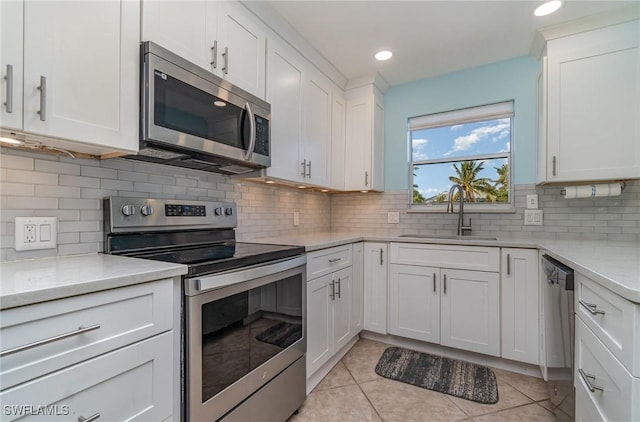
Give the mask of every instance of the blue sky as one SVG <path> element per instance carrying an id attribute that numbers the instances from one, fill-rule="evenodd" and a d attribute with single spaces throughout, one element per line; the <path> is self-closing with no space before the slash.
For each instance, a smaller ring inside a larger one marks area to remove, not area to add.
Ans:
<path id="1" fill-rule="evenodd" d="M 411 135 L 413 161 L 441 159 L 452 159 L 476 155 L 509 152 L 510 148 L 510 118 L 462 124 L 413 131 Z M 448 178 L 456 173 L 452 162 L 420 166 L 414 173 L 414 184 L 418 184 L 418 189 L 427 199 L 439 193 L 448 191 L 452 184 Z M 508 161 L 505 159 L 485 160 L 484 167 L 479 176 L 494 180 L 498 178 L 494 167 L 499 167 Z"/>

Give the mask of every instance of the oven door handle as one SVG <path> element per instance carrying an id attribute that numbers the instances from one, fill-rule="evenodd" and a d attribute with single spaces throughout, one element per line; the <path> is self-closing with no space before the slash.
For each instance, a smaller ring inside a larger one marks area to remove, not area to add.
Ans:
<path id="1" fill-rule="evenodd" d="M 256 265 L 240 269 L 236 269 L 218 273 L 204 277 L 199 277 L 186 280 L 185 287 L 185 294 L 188 296 L 194 296 L 202 293 L 206 291 L 220 288 L 275 274 L 307 264 L 306 256 L 302 255 L 294 258 L 288 258 L 270 263 Z"/>

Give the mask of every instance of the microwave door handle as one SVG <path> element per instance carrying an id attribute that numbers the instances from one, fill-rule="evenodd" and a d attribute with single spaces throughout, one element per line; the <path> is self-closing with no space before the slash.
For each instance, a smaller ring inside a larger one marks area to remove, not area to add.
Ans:
<path id="1" fill-rule="evenodd" d="M 256 138 L 255 118 L 250 106 L 248 102 L 246 102 L 244 107 L 247 112 L 249 120 L 250 130 L 250 143 L 248 148 L 245 152 L 244 157 L 245 160 L 249 160 L 251 157 L 255 146 Z"/>

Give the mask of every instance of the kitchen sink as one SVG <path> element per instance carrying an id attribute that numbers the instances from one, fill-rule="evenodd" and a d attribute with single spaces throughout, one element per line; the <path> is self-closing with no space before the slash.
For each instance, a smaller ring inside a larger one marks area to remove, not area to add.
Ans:
<path id="1" fill-rule="evenodd" d="M 478 236 L 468 235 L 464 236 L 454 235 L 444 235 L 422 234 L 403 234 L 398 237 L 407 237 L 427 239 L 442 239 L 465 240 L 473 240 L 494 241 L 498 239 L 496 237 L 484 236 Z"/>

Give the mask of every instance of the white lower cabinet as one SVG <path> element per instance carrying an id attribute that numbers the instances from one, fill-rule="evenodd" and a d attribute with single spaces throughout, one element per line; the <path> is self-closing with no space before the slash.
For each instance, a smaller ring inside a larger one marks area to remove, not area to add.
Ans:
<path id="1" fill-rule="evenodd" d="M 539 272 L 538 250 L 534 249 L 502 248 L 501 253 L 501 330 L 502 336 L 501 357 L 513 360 L 538 365 L 539 361 Z"/>
<path id="2" fill-rule="evenodd" d="M 25 405 L 46 406 L 48 412 L 54 412 L 64 419 L 82 421 L 90 419 L 112 421 L 139 420 L 163 420 L 172 414 L 172 390 L 173 386 L 172 367 L 173 352 L 172 354 L 173 332 L 167 332 L 160 335 L 106 354 L 4 391 L 1 394 L 4 421 L 14 420 L 31 411 L 24 408 Z M 21 420 L 42 420 L 42 414 L 36 414 Z M 22 406 L 23 412 L 18 411 Z"/>
<path id="3" fill-rule="evenodd" d="M 308 315 L 307 322 L 307 377 L 313 374 L 351 339 L 351 290 L 352 284 L 351 267 L 318 278 L 307 283 L 307 309 Z"/>
<path id="4" fill-rule="evenodd" d="M 640 304 L 633 303 L 604 288 L 586 276 L 576 272 L 575 277 L 575 349 L 574 382 L 576 393 L 576 420 L 593 421 L 640 421 L 640 385 L 638 348 L 640 348 Z"/>
<path id="5" fill-rule="evenodd" d="M 392 264 L 390 268 L 389 289 L 389 333 L 414 339 L 437 343 L 447 346 L 496 356 L 500 355 L 499 277 L 497 273 Z"/>
<path id="6" fill-rule="evenodd" d="M 387 295 L 388 243 L 383 243 L 365 242 L 364 247 L 364 280 L 363 284 L 364 294 L 364 329 L 373 332 L 383 334 L 387 334 Z"/>
<path id="7" fill-rule="evenodd" d="M 173 315 L 175 279 L 166 279 L 146 283 L 4 310 L 0 314 L 0 331 L 3 357 L 0 362 L 1 384 L 0 400 L 4 406 L 2 420 L 10 421 L 25 416 L 41 417 L 43 413 L 26 415 L 37 411 L 39 406 L 68 420 L 165 420 L 173 417 L 174 406 L 173 401 L 175 384 Z"/>
<path id="8" fill-rule="evenodd" d="M 354 305 L 362 304 L 361 281 L 354 281 L 352 264 L 352 245 L 348 244 L 307 253 L 307 335 L 306 370 L 308 380 L 316 372 L 357 335 L 359 330 L 355 321 L 361 311 L 355 312 Z M 353 257 L 360 259 L 362 254 L 356 252 Z M 358 318 L 361 324 L 362 318 Z"/>
<path id="9" fill-rule="evenodd" d="M 414 339 L 437 343 L 447 346 L 500 357 L 500 309 L 499 252 L 497 248 L 399 243 L 391 243 L 389 276 L 389 333 Z M 431 266 L 427 263 L 453 263 L 456 269 Z M 467 268 L 482 268 L 488 271 L 473 271 Z"/>
<path id="10" fill-rule="evenodd" d="M 351 326 L 354 334 L 362 331 L 364 324 L 364 298 L 363 294 L 364 270 L 364 242 L 360 242 L 353 245 L 352 288 Z"/>

